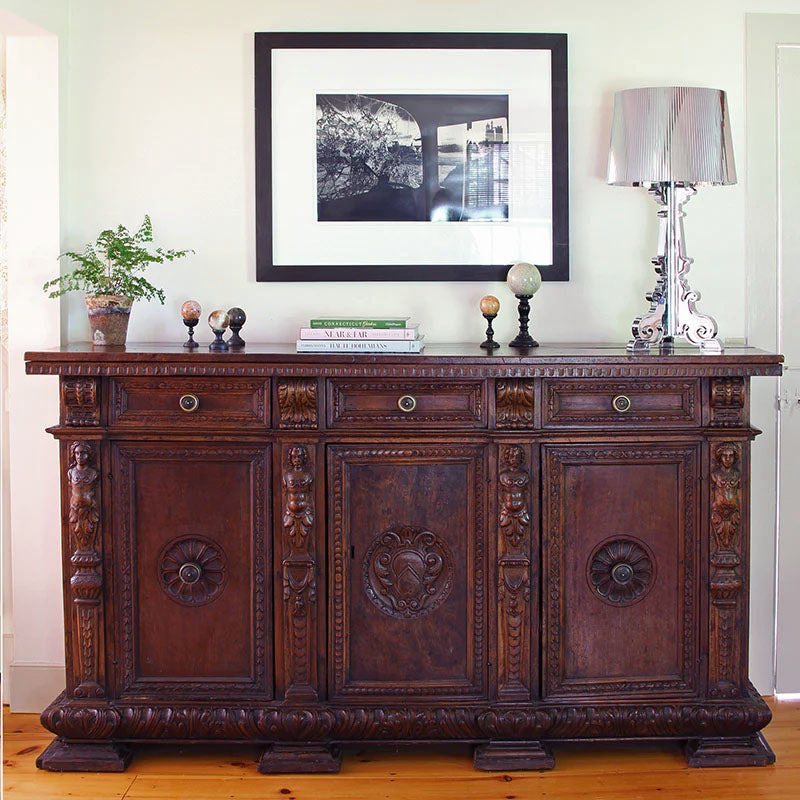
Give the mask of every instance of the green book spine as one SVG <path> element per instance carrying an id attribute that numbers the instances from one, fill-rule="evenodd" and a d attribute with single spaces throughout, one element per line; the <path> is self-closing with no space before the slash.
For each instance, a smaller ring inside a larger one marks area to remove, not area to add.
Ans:
<path id="1" fill-rule="evenodd" d="M 365 319 L 344 319 L 329 318 L 325 319 L 310 319 L 310 328 L 375 328 L 380 329 L 399 328 L 403 328 L 407 327 L 408 318 Z"/>

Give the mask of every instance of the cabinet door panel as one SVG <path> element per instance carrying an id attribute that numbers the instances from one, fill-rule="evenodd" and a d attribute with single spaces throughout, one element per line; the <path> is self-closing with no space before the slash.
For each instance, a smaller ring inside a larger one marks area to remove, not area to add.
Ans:
<path id="1" fill-rule="evenodd" d="M 485 598 L 484 581 L 485 445 L 410 445 L 385 448 L 332 446 L 329 451 L 330 480 L 332 489 L 331 542 L 331 694 L 336 697 L 439 696 L 484 696 Z"/>
<path id="2" fill-rule="evenodd" d="M 697 660 L 699 622 L 696 597 L 699 579 L 698 492 L 695 485 L 699 447 L 694 444 L 675 446 L 627 445 L 615 446 L 545 446 L 544 463 L 546 495 L 543 546 L 545 657 L 544 695 L 550 697 L 582 695 L 611 695 L 653 691 L 688 696 L 697 695 Z"/>
<path id="3" fill-rule="evenodd" d="M 269 448 L 238 445 L 196 446 L 177 444 L 115 446 L 119 480 L 115 485 L 115 551 L 120 584 L 118 612 L 121 660 L 120 690 L 150 693 L 179 691 L 202 695 L 248 691 L 270 695 L 272 683 L 268 630 L 270 593 L 264 589 L 269 570 L 268 527 Z"/>

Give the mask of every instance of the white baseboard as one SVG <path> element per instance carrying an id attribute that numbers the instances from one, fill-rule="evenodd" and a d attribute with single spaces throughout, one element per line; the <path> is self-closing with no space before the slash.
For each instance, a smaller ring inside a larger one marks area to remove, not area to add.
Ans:
<path id="1" fill-rule="evenodd" d="M 13 658 L 13 645 L 14 639 L 13 634 L 8 633 L 4 633 L 2 637 L 2 704 L 10 704 L 10 671 Z"/>
<path id="2" fill-rule="evenodd" d="M 65 689 L 65 666 L 55 664 L 21 663 L 12 662 L 5 682 L 8 688 L 6 699 L 10 704 L 10 710 L 15 713 L 40 713 L 59 694 Z"/>

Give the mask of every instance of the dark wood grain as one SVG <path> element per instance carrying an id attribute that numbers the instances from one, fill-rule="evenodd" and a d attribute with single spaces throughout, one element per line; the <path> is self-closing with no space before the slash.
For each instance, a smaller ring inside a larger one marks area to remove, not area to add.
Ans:
<path id="1" fill-rule="evenodd" d="M 682 350 L 670 355 L 632 356 L 616 347 L 541 346 L 534 355 L 485 354 L 475 345 L 430 347 L 421 356 L 298 355 L 285 345 L 221 354 L 153 346 L 99 349 L 80 345 L 26 356 L 28 373 L 61 375 L 61 415 L 50 431 L 60 442 L 67 685 L 41 718 L 59 738 L 39 759 L 42 769 L 123 770 L 128 759 L 125 742 L 226 740 L 264 743 L 261 772 L 338 770 L 337 742 L 462 740 L 475 743 L 478 769 L 545 769 L 552 766 L 548 740 L 686 738 L 690 765 L 766 765 L 772 756 L 760 732 L 771 714 L 747 680 L 750 441 L 749 382 L 753 376 L 781 374 L 781 357 L 745 348 L 713 357 Z M 202 411 L 186 413 L 177 404 L 184 393 L 199 396 Z M 409 393 L 418 403 L 402 412 L 397 401 Z M 620 393 L 632 401 L 622 413 L 613 404 Z"/>

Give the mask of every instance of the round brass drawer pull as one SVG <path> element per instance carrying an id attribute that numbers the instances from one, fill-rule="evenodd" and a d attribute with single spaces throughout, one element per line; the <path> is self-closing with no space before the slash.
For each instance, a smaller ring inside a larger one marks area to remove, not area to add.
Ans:
<path id="1" fill-rule="evenodd" d="M 631 407 L 631 401 L 629 397 L 625 395 L 618 395 L 613 398 L 612 405 L 615 411 L 622 413 L 629 411 Z"/>
<path id="2" fill-rule="evenodd" d="M 417 403 L 416 399 L 410 395 L 402 395 L 398 400 L 397 404 L 400 410 L 404 412 L 409 412 L 413 411 L 416 407 Z"/>
<path id="3" fill-rule="evenodd" d="M 202 568 L 197 563 L 191 562 L 186 562 L 178 569 L 178 575 L 182 583 L 189 585 L 197 583 L 200 579 L 202 575 Z"/>
<path id="4" fill-rule="evenodd" d="M 193 394 L 182 395 L 179 401 L 179 405 L 182 411 L 189 413 L 197 411 L 199 407 L 199 398 Z"/>

